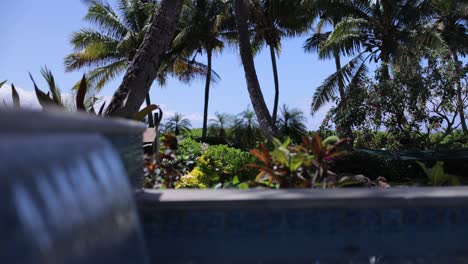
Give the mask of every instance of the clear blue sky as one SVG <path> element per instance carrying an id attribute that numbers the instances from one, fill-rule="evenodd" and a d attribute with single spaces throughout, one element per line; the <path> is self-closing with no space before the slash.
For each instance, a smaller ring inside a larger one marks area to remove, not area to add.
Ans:
<path id="1" fill-rule="evenodd" d="M 78 0 L 1 0 L 0 5 L 2 12 L 0 16 L 0 80 L 6 79 L 22 89 L 32 91 L 33 87 L 28 75 L 30 71 L 43 89 L 47 89 L 39 73 L 41 67 L 47 65 L 53 72 L 59 85 L 63 92 L 69 92 L 71 87 L 80 79 L 84 71 L 69 73 L 64 72 L 63 58 L 73 50 L 69 42 L 72 32 L 90 25 L 82 20 L 87 8 Z M 302 47 L 306 36 L 300 38 L 284 40 L 280 57 L 278 62 L 281 92 L 280 103 L 299 108 L 305 112 L 309 128 L 316 129 L 323 119 L 323 114 L 326 110 L 314 117 L 310 117 L 309 110 L 310 100 L 316 87 L 329 75 L 335 71 L 333 61 L 319 61 L 315 55 L 304 53 Z M 209 107 L 211 115 L 217 111 L 235 114 L 245 109 L 250 103 L 246 87 L 243 69 L 237 51 L 226 49 L 223 54 L 215 56 L 213 64 L 214 70 L 221 76 L 221 81 L 213 85 Z M 154 103 L 164 105 L 168 112 L 176 111 L 189 115 L 192 119 L 194 126 L 199 127 L 203 110 L 204 80 L 197 80 L 189 85 L 171 79 L 164 89 L 155 84 L 150 92 Z M 274 87 L 269 54 L 266 50 L 255 58 L 257 71 L 267 104 L 271 110 L 273 106 Z M 119 77 L 101 92 L 101 96 L 111 96 L 123 77 Z"/>

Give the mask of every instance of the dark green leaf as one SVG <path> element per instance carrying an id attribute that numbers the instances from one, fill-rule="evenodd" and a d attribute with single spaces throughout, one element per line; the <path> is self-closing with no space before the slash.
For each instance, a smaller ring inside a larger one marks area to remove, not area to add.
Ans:
<path id="1" fill-rule="evenodd" d="M 17 91 L 14 85 L 12 84 L 11 88 L 12 90 L 12 97 L 13 107 L 16 108 L 20 108 L 20 99 Z"/>
<path id="2" fill-rule="evenodd" d="M 31 74 L 29 74 L 30 77 L 34 85 L 36 96 L 40 104 L 45 110 L 48 108 L 52 107 L 56 107 L 61 106 L 58 104 L 53 100 L 45 93 L 38 88 Z"/>
<path id="3" fill-rule="evenodd" d="M 80 83 L 79 88 L 76 95 L 76 105 L 77 109 L 82 111 L 86 111 L 85 103 L 85 99 L 87 91 L 87 81 L 85 75 L 83 75 L 83 77 Z"/>

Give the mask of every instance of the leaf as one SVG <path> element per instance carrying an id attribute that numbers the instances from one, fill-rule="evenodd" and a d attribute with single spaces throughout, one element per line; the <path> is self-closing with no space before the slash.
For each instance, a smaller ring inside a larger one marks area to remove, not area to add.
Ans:
<path id="1" fill-rule="evenodd" d="M 60 91 L 58 87 L 56 85 L 54 77 L 51 71 L 46 67 L 45 67 L 41 69 L 41 73 L 44 78 L 48 84 L 49 85 L 49 89 L 52 95 L 52 100 L 58 105 L 62 105 L 62 101 Z"/>
<path id="2" fill-rule="evenodd" d="M 244 183 L 246 182 L 239 184 L 238 187 L 239 190 L 248 190 L 249 188 L 249 187 L 248 183 Z"/>
<path id="3" fill-rule="evenodd" d="M 312 140 L 311 149 L 313 154 L 317 156 L 321 156 L 322 154 L 322 141 L 320 135 L 317 133 L 315 133 Z"/>
<path id="4" fill-rule="evenodd" d="M 31 74 L 29 74 L 30 77 L 34 85 L 36 96 L 41 106 L 45 109 L 55 106 L 55 107 L 60 106 L 46 94 L 39 89 L 33 78 Z"/>
<path id="5" fill-rule="evenodd" d="M 290 166 L 290 171 L 295 171 L 300 167 L 301 167 L 304 161 L 304 156 L 297 154 L 295 154 L 297 155 L 291 158 L 289 168 Z"/>
<path id="6" fill-rule="evenodd" d="M 271 166 L 271 155 L 263 144 L 261 144 L 260 147 L 260 149 L 254 149 L 249 152 L 253 155 L 264 164 L 267 166 Z"/>
<path id="7" fill-rule="evenodd" d="M 417 163 L 422 169 L 427 176 L 429 176 L 429 172 L 425 164 L 419 161 L 416 161 L 416 165 Z"/>
<path id="8" fill-rule="evenodd" d="M 77 109 L 82 111 L 86 111 L 85 103 L 85 99 L 88 87 L 87 86 L 87 82 L 86 77 L 87 76 L 83 75 L 82 79 L 79 85 L 79 88 L 76 95 L 76 105 Z"/>
<path id="9" fill-rule="evenodd" d="M 329 137 L 324 140 L 323 140 L 322 144 L 323 146 L 332 145 L 340 141 L 340 139 L 336 136 L 331 136 Z"/>
<path id="10" fill-rule="evenodd" d="M 151 105 L 144 108 L 144 109 L 134 115 L 133 118 L 135 120 L 140 121 L 144 120 L 145 117 L 149 114 L 155 110 L 159 108 L 159 106 L 155 105 Z"/>
<path id="11" fill-rule="evenodd" d="M 283 148 L 278 148 L 271 152 L 272 157 L 277 161 L 281 163 L 281 164 L 289 167 L 289 156 L 290 154 L 288 150 Z"/>
<path id="12" fill-rule="evenodd" d="M 106 102 L 104 102 L 102 106 L 101 105 L 100 109 L 98 113 L 98 116 L 102 116 L 106 105 Z"/>
<path id="13" fill-rule="evenodd" d="M 288 148 L 291 142 L 291 138 L 289 137 L 286 138 L 286 139 L 281 146 L 281 147 L 286 148 Z"/>
<path id="14" fill-rule="evenodd" d="M 235 176 L 232 181 L 232 184 L 235 185 L 239 184 L 240 182 L 238 176 Z"/>
<path id="15" fill-rule="evenodd" d="M 12 84 L 11 88 L 12 90 L 12 97 L 13 107 L 16 108 L 20 108 L 20 99 L 17 91 L 14 85 Z"/>

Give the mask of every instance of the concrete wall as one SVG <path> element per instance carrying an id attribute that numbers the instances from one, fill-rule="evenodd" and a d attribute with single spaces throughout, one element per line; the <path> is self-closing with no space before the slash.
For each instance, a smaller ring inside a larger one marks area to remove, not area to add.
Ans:
<path id="1" fill-rule="evenodd" d="M 463 257 L 468 255 L 468 188 L 402 188 L 397 189 L 284 190 L 218 191 L 145 191 L 138 194 L 137 201 L 149 251 L 153 259 L 165 263 L 352 263 L 389 263 L 468 263 Z"/>

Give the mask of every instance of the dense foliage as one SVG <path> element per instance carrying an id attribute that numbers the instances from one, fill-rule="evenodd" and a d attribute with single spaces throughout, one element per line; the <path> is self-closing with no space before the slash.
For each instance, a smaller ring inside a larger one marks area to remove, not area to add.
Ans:
<path id="1" fill-rule="evenodd" d="M 170 75 L 186 82 L 200 76 L 206 79 L 203 126 L 200 135 L 193 135 L 190 120 L 178 113 L 169 117 L 161 130 L 166 133 L 160 153 L 146 159 L 146 187 L 157 188 L 301 187 L 334 187 L 346 185 L 356 180 L 342 174 L 346 172 L 363 173 L 376 181 L 380 175 L 395 180 L 406 174 L 425 177 L 433 185 L 454 185 L 458 183 L 451 168 L 455 167 L 462 171 L 468 166 L 465 161 L 428 162 L 424 164 L 363 155 L 359 150 L 368 149 L 387 151 L 396 154 L 402 151 L 433 152 L 463 150 L 468 148 L 468 132 L 466 112 L 468 108 L 468 65 L 464 59 L 468 52 L 468 0 L 462 0 L 244 0 L 191 0 L 181 1 L 132 0 L 98 1 L 85 0 L 87 11 L 84 19 L 93 26 L 73 33 L 71 41 L 74 51 L 64 59 L 66 71 L 85 70 L 88 74 L 76 84 L 71 104 L 63 97 L 51 71 L 45 67 L 41 72 L 48 86 L 47 93 L 40 89 L 31 77 L 38 100 L 44 110 L 68 110 L 112 115 L 117 111 L 119 116 L 141 120 L 146 116 L 149 127 L 156 126 L 152 114 L 159 106 L 152 105 L 148 91 L 154 80 L 163 86 Z M 304 51 L 317 53 L 320 59 L 334 59 L 335 71 L 318 86 L 312 96 L 311 116 L 327 103 L 334 103 L 318 133 L 307 132 L 303 112 L 285 105 L 279 110 L 280 76 L 277 59 L 283 39 L 307 35 Z M 217 112 L 214 119 L 208 120 L 208 107 L 211 83 L 220 78 L 213 70 L 213 55 L 223 51 L 227 44 L 239 47 L 252 107 L 235 116 Z M 268 109 L 256 73 L 254 57 L 265 46 L 269 48 L 275 92 L 272 110 Z M 125 71 L 128 78 L 140 81 L 123 83 L 106 110 L 104 104 L 96 111 L 97 93 L 104 85 Z M 11 85 L 12 108 L 19 108 L 22 102 L 15 87 Z M 161 9 L 177 2 L 179 7 L 164 11 L 174 16 L 164 18 Z M 207 65 L 197 62 L 197 55 L 206 55 Z M 158 46 L 144 39 L 165 40 Z M 147 108 L 140 111 L 143 98 L 146 94 Z M 136 71 L 147 77 L 138 80 Z"/>

